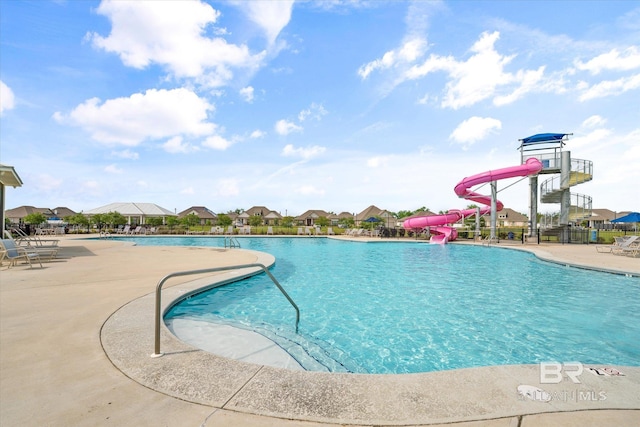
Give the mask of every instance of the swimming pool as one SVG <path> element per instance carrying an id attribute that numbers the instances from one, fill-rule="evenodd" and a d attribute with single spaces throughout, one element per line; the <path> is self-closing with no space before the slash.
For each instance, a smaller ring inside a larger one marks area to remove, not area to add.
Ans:
<path id="1" fill-rule="evenodd" d="M 241 238 L 242 247 L 267 252 L 277 257 L 272 272 L 298 305 L 301 312 L 299 335 L 294 332 L 294 311 L 268 278 L 263 275 L 210 290 L 183 301 L 169 311 L 164 319 L 188 319 L 227 324 L 260 332 L 284 347 L 307 369 L 343 372 L 390 373 L 424 372 L 478 366 L 537 363 L 543 361 L 574 361 L 623 365 L 640 365 L 640 279 L 566 267 L 538 261 L 533 255 L 519 251 L 464 245 L 429 245 L 411 242 L 370 243 L 337 241 L 330 239 L 271 238 Z M 143 245 L 223 246 L 221 238 L 147 238 L 126 238 Z"/>

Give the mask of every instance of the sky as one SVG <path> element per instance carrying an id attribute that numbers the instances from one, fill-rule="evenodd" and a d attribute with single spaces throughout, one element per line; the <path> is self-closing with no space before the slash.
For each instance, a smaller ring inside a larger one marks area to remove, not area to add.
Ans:
<path id="1" fill-rule="evenodd" d="M 355 0 L 307 1 L 24 1 L 0 0 L 0 163 L 14 166 L 25 185 L 7 189 L 5 206 L 67 207 L 79 213 L 115 202 L 149 202 L 177 212 L 200 205 L 219 213 L 260 205 L 292 217 L 313 208 L 333 212 L 359 212 L 371 205 L 394 212 L 425 207 L 435 212 L 467 207 L 468 201 L 457 197 L 452 189 L 463 177 L 520 164 L 519 140 L 537 133 L 571 133 L 565 147 L 575 159 L 593 160 L 594 180 L 572 188 L 572 192 L 592 196 L 594 208 L 640 211 L 640 1 L 359 1 Z M 528 178 L 499 181 L 498 198 L 508 207 L 526 214 L 529 202 Z M 558 212 L 559 204 L 539 204 L 538 212 Z M 487 186 L 477 190 L 489 194 Z"/>

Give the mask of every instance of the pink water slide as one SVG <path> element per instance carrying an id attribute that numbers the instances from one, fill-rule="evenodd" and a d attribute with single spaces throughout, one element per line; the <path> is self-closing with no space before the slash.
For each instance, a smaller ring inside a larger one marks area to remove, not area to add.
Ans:
<path id="1" fill-rule="evenodd" d="M 485 215 L 491 211 L 491 196 L 479 194 L 470 190 L 474 186 L 504 179 L 534 175 L 540 172 L 543 166 L 537 158 L 529 158 L 524 164 L 490 171 L 464 178 L 454 188 L 455 193 L 460 197 L 486 206 L 480 209 L 480 215 Z M 476 214 L 476 209 L 465 209 L 463 210 L 451 210 L 444 214 L 416 217 L 405 220 L 403 224 L 404 229 L 415 230 L 429 228 L 432 235 L 430 242 L 443 244 L 456 239 L 458 235 L 457 230 L 449 225 Z M 496 201 L 496 211 L 503 210 L 503 205 L 500 201 Z"/>

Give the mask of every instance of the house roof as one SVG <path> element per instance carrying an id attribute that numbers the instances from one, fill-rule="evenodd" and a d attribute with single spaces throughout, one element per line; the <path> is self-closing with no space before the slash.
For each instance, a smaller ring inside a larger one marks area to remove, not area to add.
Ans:
<path id="1" fill-rule="evenodd" d="M 264 216 L 264 218 L 269 219 L 281 219 L 282 217 L 278 212 L 274 211 L 270 211 L 267 215 Z"/>
<path id="2" fill-rule="evenodd" d="M 77 213 L 76 212 L 66 207 L 57 207 L 51 210 L 55 216 L 59 217 L 60 218 L 64 218 L 75 215 Z"/>
<path id="3" fill-rule="evenodd" d="M 16 208 L 7 210 L 5 214 L 7 218 L 23 218 L 30 214 L 35 213 L 41 213 L 47 216 L 54 216 L 54 213 L 48 208 L 37 208 L 33 206 L 21 206 Z"/>
<path id="4" fill-rule="evenodd" d="M 510 208 L 504 208 L 498 212 L 498 218 L 504 220 L 511 222 L 528 222 L 528 217 Z"/>
<path id="5" fill-rule="evenodd" d="M 592 213 L 588 220 L 595 221 L 610 221 L 623 216 L 631 212 L 627 211 L 615 212 L 608 209 L 592 209 Z"/>
<path id="6" fill-rule="evenodd" d="M 393 216 L 389 211 L 383 210 L 379 208 L 374 205 L 372 205 L 356 215 L 356 221 L 363 221 L 371 217 L 375 217 L 377 216 L 383 218 L 388 218 Z"/>
<path id="7" fill-rule="evenodd" d="M 83 212 L 84 214 L 89 215 L 102 214 L 112 212 L 118 212 L 125 216 L 176 216 L 176 214 L 153 203 L 142 203 L 121 202 L 117 203 L 113 203 L 100 207 Z"/>
<path id="8" fill-rule="evenodd" d="M 258 215 L 260 216 L 264 216 L 271 212 L 271 210 L 266 207 L 262 206 L 254 206 L 249 209 L 243 212 L 243 214 L 246 214 L 250 216 Z"/>
<path id="9" fill-rule="evenodd" d="M 178 213 L 178 217 L 181 218 L 190 214 L 196 214 L 199 218 L 204 219 L 216 219 L 217 215 L 213 212 L 207 208 L 203 206 L 193 206 L 189 208 Z"/>
<path id="10" fill-rule="evenodd" d="M 317 218 L 324 217 L 328 219 L 329 215 L 326 211 L 322 210 L 307 210 L 307 211 L 300 215 L 295 218 L 298 220 L 304 220 L 308 218 Z"/>

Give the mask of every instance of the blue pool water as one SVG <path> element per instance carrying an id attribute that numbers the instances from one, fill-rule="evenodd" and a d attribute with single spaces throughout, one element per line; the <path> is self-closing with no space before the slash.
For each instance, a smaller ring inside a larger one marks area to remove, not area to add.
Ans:
<path id="1" fill-rule="evenodd" d="M 375 373 L 411 373 L 490 365 L 537 363 L 547 361 L 640 365 L 640 279 L 567 267 L 539 261 L 531 254 L 513 250 L 462 245 L 433 245 L 411 242 L 372 243 L 339 241 L 327 239 L 271 238 L 241 238 L 241 247 L 270 253 L 276 257 L 276 265 L 271 271 L 301 309 L 299 335 L 294 330 L 295 311 L 265 275 L 216 288 L 183 301 L 172 308 L 164 319 L 180 318 L 233 325 L 262 333 L 284 347 L 307 369 Z M 127 238 L 141 245 L 174 245 L 223 246 L 222 238 Z"/>

